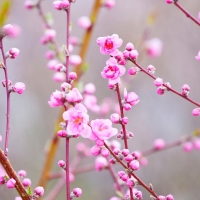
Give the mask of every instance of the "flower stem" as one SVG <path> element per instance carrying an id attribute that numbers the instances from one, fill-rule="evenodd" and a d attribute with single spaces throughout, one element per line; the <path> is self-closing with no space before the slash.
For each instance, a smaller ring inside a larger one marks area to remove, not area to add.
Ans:
<path id="1" fill-rule="evenodd" d="M 0 47 L 2 54 L 3 59 L 4 67 L 3 66 L 5 76 L 6 84 L 6 134 L 4 150 L 4 153 L 7 157 L 8 155 L 8 141 L 9 137 L 10 123 L 10 95 L 8 83 L 8 75 L 6 63 L 6 59 L 3 46 L 3 41 L 4 40 L 0 39 Z"/>

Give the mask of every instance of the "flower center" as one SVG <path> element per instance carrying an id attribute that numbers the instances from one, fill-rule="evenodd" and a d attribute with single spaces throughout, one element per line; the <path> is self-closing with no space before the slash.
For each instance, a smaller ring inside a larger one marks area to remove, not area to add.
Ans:
<path id="1" fill-rule="evenodd" d="M 113 46 L 113 41 L 111 39 L 107 39 L 105 43 L 105 48 L 108 50 L 112 49 L 114 45 Z"/>
<path id="2" fill-rule="evenodd" d="M 77 117 L 74 121 L 74 122 L 76 125 L 80 125 L 83 121 L 82 117 Z"/>

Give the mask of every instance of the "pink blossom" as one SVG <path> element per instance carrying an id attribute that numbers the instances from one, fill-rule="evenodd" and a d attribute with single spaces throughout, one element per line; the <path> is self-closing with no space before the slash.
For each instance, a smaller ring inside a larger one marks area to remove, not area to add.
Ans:
<path id="1" fill-rule="evenodd" d="M 100 171 L 106 167 L 107 167 L 108 163 L 106 159 L 107 158 L 101 157 L 97 157 L 95 161 L 95 169 L 98 171 Z"/>
<path id="2" fill-rule="evenodd" d="M 24 178 L 26 175 L 26 171 L 24 170 L 19 170 L 21 171 L 17 171 L 19 172 L 17 173 L 20 177 Z"/>
<path id="3" fill-rule="evenodd" d="M 112 123 L 116 124 L 120 123 L 121 119 L 118 113 L 113 113 L 110 117 L 110 118 L 112 122 Z"/>
<path id="4" fill-rule="evenodd" d="M 77 45 L 81 42 L 79 42 L 79 38 L 75 37 L 76 36 L 71 36 L 69 39 L 69 43 L 72 45 Z"/>
<path id="5" fill-rule="evenodd" d="M 158 95 L 163 95 L 165 93 L 166 89 L 165 87 L 161 86 L 159 87 L 158 87 L 156 92 L 157 92 Z"/>
<path id="6" fill-rule="evenodd" d="M 82 194 L 82 190 L 79 188 L 74 188 L 72 192 L 72 194 L 76 197 L 80 197 Z M 70 196 L 71 196 L 71 195 L 70 194 Z"/>
<path id="7" fill-rule="evenodd" d="M 50 102 L 49 100 L 48 102 L 51 107 L 56 107 L 65 105 L 64 104 L 65 100 L 64 96 L 65 97 L 63 92 L 58 91 L 57 89 L 55 92 L 53 92 L 50 98 Z"/>
<path id="8" fill-rule="evenodd" d="M 104 157 L 108 157 L 110 154 L 109 150 L 105 148 L 102 148 L 101 153 L 102 156 Z"/>
<path id="9" fill-rule="evenodd" d="M 138 170 L 140 166 L 139 162 L 136 160 L 134 160 L 129 163 L 130 168 L 134 170 Z"/>
<path id="10" fill-rule="evenodd" d="M 50 50 L 48 50 L 45 54 L 46 59 L 50 60 L 53 59 L 55 55 L 54 51 Z"/>
<path id="11" fill-rule="evenodd" d="M 139 71 L 140 70 L 136 67 L 131 67 L 128 71 L 129 75 L 133 75 L 131 76 L 136 75 Z"/>
<path id="12" fill-rule="evenodd" d="M 64 112 L 63 115 L 64 120 L 68 121 L 67 129 L 67 133 L 70 135 L 74 135 L 79 134 L 83 137 L 86 138 L 90 137 L 91 133 L 91 129 L 89 125 L 88 127 L 89 117 L 89 116 L 87 113 L 87 109 L 80 103 L 78 104 L 76 104 L 75 107 L 72 108 Z"/>
<path id="13" fill-rule="evenodd" d="M 96 145 L 92 147 L 90 151 L 91 151 L 92 155 L 96 156 L 100 155 L 102 148 L 100 146 Z"/>
<path id="14" fill-rule="evenodd" d="M 78 21 L 78 26 L 84 29 L 86 29 L 90 28 L 92 24 L 90 18 L 86 16 L 83 16 L 79 18 Z"/>
<path id="15" fill-rule="evenodd" d="M 107 60 L 106 65 L 101 73 L 102 77 L 108 79 L 109 79 L 109 84 L 115 84 L 119 82 L 120 80 L 120 76 L 124 75 L 124 74 L 126 70 L 123 66 L 117 64 L 117 60 L 114 58 L 109 58 L 111 59 Z"/>
<path id="16" fill-rule="evenodd" d="M 53 29 L 48 29 L 46 30 L 45 31 L 45 37 L 47 41 L 52 41 L 55 37 L 56 35 L 56 31 Z"/>
<path id="17" fill-rule="evenodd" d="M 200 150 L 200 139 L 198 138 L 199 139 L 195 139 L 193 142 L 193 147 L 198 150 Z"/>
<path id="18" fill-rule="evenodd" d="M 8 53 L 8 56 L 12 59 L 14 59 L 18 57 L 20 51 L 18 50 L 20 49 L 15 48 L 11 48 Z"/>
<path id="19" fill-rule="evenodd" d="M 102 140 L 106 140 L 113 136 L 117 134 L 117 130 L 116 128 L 112 128 L 112 122 L 108 119 L 96 119 L 91 121 L 92 133 L 90 137 L 90 139 L 94 140 L 98 139 Z"/>
<path id="20" fill-rule="evenodd" d="M 174 197 L 170 194 L 166 196 L 166 200 L 174 200 Z"/>
<path id="21" fill-rule="evenodd" d="M 156 78 L 156 80 L 154 80 L 154 83 L 156 87 L 162 86 L 163 84 L 163 79 L 159 78 Z"/>
<path id="22" fill-rule="evenodd" d="M 40 197 L 44 195 L 44 188 L 40 186 L 39 186 L 35 188 L 34 191 L 35 194 Z"/>
<path id="23" fill-rule="evenodd" d="M 77 76 L 76 72 L 70 72 L 69 74 L 69 78 L 72 82 L 73 81 L 77 78 Z"/>
<path id="24" fill-rule="evenodd" d="M 21 94 L 25 91 L 25 87 L 26 88 L 24 83 L 22 82 L 18 82 L 16 83 L 15 83 L 13 87 L 13 91 L 19 94 Z"/>
<path id="25" fill-rule="evenodd" d="M 69 59 L 69 63 L 73 66 L 76 66 L 81 64 L 82 62 L 82 60 L 80 56 L 78 55 L 70 55 Z"/>
<path id="26" fill-rule="evenodd" d="M 154 75 L 156 68 L 152 65 L 148 65 L 147 69 L 148 73 L 151 73 L 149 74 Z"/>
<path id="27" fill-rule="evenodd" d="M 55 59 L 51 60 L 50 60 L 47 65 L 48 68 L 52 70 L 55 70 L 55 66 L 60 63 L 57 61 L 59 60 L 53 60 Z"/>
<path id="28" fill-rule="evenodd" d="M 97 43 L 100 47 L 100 52 L 103 54 L 110 54 L 112 56 L 116 56 L 118 53 L 118 49 L 116 48 L 118 48 L 122 45 L 123 41 L 117 34 L 113 34 L 113 35 L 105 37 L 101 37 L 97 38 L 96 43 L 97 41 Z"/>
<path id="29" fill-rule="evenodd" d="M 7 189 L 8 188 L 14 188 L 15 187 L 16 181 L 12 178 L 10 179 L 6 182 Z"/>
<path id="30" fill-rule="evenodd" d="M 153 38 L 151 39 L 147 41 L 146 40 L 145 47 L 146 45 L 147 54 L 151 57 L 157 57 L 161 55 L 162 51 L 163 45 L 161 40 L 157 38 Z"/>
<path id="31" fill-rule="evenodd" d="M 139 103 L 140 99 L 139 101 L 139 98 L 136 93 L 132 92 L 130 92 L 128 93 L 126 88 L 124 88 L 124 102 L 125 102 L 123 106 L 128 106 L 129 105 L 130 107 L 134 106 Z M 128 105 L 126 105 L 127 103 Z"/>
<path id="32" fill-rule="evenodd" d="M 126 47 L 125 47 L 127 51 L 131 51 L 134 50 L 134 45 L 131 43 L 127 43 Z"/>
<path id="33" fill-rule="evenodd" d="M 131 178 L 130 178 L 126 181 L 126 185 L 131 188 L 135 186 L 136 184 L 135 180 L 134 180 Z"/>
<path id="34" fill-rule="evenodd" d="M 200 51 L 199 51 L 197 56 L 195 56 L 196 60 L 200 61 Z"/>
<path id="35" fill-rule="evenodd" d="M 78 89 L 77 88 L 73 88 L 73 89 L 69 91 L 70 92 L 66 94 L 66 99 L 68 103 L 80 103 L 83 99 L 83 98 Z"/>
<path id="36" fill-rule="evenodd" d="M 4 28 L 2 28 L 4 33 L 5 33 L 5 35 L 11 36 L 15 30 L 13 25 L 9 24 L 6 25 L 2 27 Z"/>
<path id="37" fill-rule="evenodd" d="M 130 59 L 134 60 L 138 58 L 139 54 L 137 50 L 134 50 L 130 51 L 129 55 Z"/>

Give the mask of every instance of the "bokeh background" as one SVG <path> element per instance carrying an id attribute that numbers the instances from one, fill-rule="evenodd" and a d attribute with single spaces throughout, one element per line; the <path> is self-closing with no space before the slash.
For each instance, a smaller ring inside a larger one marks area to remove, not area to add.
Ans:
<path id="1" fill-rule="evenodd" d="M 95 41 L 97 37 L 110 35 L 116 32 L 124 41 L 121 50 L 123 50 L 127 42 L 132 42 L 143 56 L 139 63 L 146 68 L 150 63 L 156 67 L 156 75 L 171 83 L 172 87 L 180 91 L 183 84 L 187 83 L 191 88 L 190 97 L 200 103 L 200 77 L 200 63 L 194 58 L 200 48 L 200 29 L 173 5 L 167 5 L 164 0 L 140 1 L 124 0 L 118 0 L 113 10 L 101 9 L 95 27 L 86 60 L 89 65 L 88 71 L 81 79 L 84 84 L 92 82 L 96 85 L 98 101 L 102 102 L 106 96 L 115 96 L 112 91 L 107 88 L 107 80 L 103 79 L 100 74 L 108 57 L 101 54 Z M 48 47 L 42 46 L 39 41 L 43 33 L 41 20 L 36 10 L 28 11 L 24 9 L 24 0 L 13 1 L 12 8 L 7 23 L 18 24 L 22 30 L 21 35 L 15 39 L 6 38 L 4 42 L 6 52 L 12 47 L 20 48 L 20 56 L 15 60 L 8 60 L 9 78 L 13 82 L 21 81 L 25 83 L 27 88 L 23 95 L 11 94 L 11 127 L 9 143 L 9 157 L 16 171 L 25 169 L 32 181 L 33 187 L 37 185 L 45 158 L 45 148 L 53 133 L 55 122 L 60 109 L 51 109 L 47 103 L 52 92 L 59 88 L 59 84 L 53 82 L 52 77 L 53 73 L 46 68 L 47 62 L 44 55 Z M 140 98 L 140 103 L 126 114 L 129 118 L 128 130 L 132 131 L 135 136 L 129 143 L 131 150 L 144 150 L 150 148 L 156 138 L 162 138 L 167 142 L 175 140 L 200 128 L 199 117 L 193 117 L 191 113 L 195 106 L 181 98 L 169 92 L 162 96 L 157 95 L 155 86 L 150 78 L 140 72 L 127 86 L 128 90 L 136 92 Z M 194 150 L 188 153 L 184 152 L 180 146 L 148 157 L 148 165 L 135 173 L 146 183 L 152 183 L 156 192 L 163 195 L 173 194 L 176 200 L 186 200 L 190 199 L 199 200 L 200 176 L 200 152 Z M 82 200 L 106 200 L 114 196 L 113 183 L 107 171 L 93 172 L 82 174 L 77 176 L 71 187 L 81 187 L 83 191 Z M 71 13 L 73 26 L 72 34 L 81 38 L 85 32 L 77 26 L 77 19 L 81 16 L 89 16 L 94 0 L 78 0 L 72 7 Z M 161 56 L 155 59 L 148 57 L 139 45 L 145 29 L 149 29 L 148 39 L 156 37 L 163 41 L 163 51 Z M 42 3 L 45 12 L 51 12 L 55 19 L 54 27 L 57 32 L 57 40 L 60 46 L 65 43 L 65 17 L 64 12 L 59 12 L 53 9 L 51 0 L 47 0 Z M 0 86 L 0 133 L 5 138 L 5 122 L 6 104 L 5 89 Z M 200 9 L 200 2 L 196 0 L 190 1 L 180 0 L 181 4 L 196 17 Z M 16 190 L 8 190 L 3 185 L 0 189 L 0 200 L 10 200 L 17 196 Z M 54 171 L 59 171 L 57 161 L 64 158 L 64 141 L 62 140 L 55 159 Z M 156 12 L 156 18 L 154 24 L 148 25 L 147 19 L 151 12 Z M 56 199 L 60 200 L 66 198 L 64 189 Z M 75 155 L 74 142 L 71 146 L 71 158 Z M 47 194 L 56 181 L 52 181 L 48 186 Z M 144 200 L 149 199 L 148 193 L 144 191 Z M 0 80 L 4 79 L 3 69 L 0 73 Z M 89 162 L 95 162 L 92 157 Z M 128 64 L 127 68 L 133 65 Z M 3 148 L 3 141 L 0 146 Z"/>

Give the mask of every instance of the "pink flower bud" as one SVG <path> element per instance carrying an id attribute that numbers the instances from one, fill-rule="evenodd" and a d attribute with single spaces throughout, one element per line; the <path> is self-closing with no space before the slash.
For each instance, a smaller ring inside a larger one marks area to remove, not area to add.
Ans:
<path id="1" fill-rule="evenodd" d="M 107 167 L 108 164 L 106 158 L 102 157 L 97 157 L 95 161 L 95 168 L 97 171 L 101 171 L 102 170 L 106 167 Z"/>
<path id="2" fill-rule="evenodd" d="M 130 59 L 132 59 L 133 60 L 138 58 L 139 54 L 137 50 L 133 50 L 131 51 L 130 51 L 129 55 Z"/>
<path id="3" fill-rule="evenodd" d="M 20 197 L 16 197 L 15 200 L 22 200 L 22 198 Z"/>
<path id="4" fill-rule="evenodd" d="M 59 63 L 55 65 L 54 68 L 55 70 L 59 72 L 67 70 L 66 69 L 66 68 L 63 64 Z"/>
<path id="5" fill-rule="evenodd" d="M 123 53 L 123 57 L 126 59 L 130 58 L 129 57 L 129 51 L 125 50 Z"/>
<path id="6" fill-rule="evenodd" d="M 18 170 L 18 175 L 23 178 L 26 177 L 26 171 L 24 170 L 20 170 L 19 172 Z"/>
<path id="7" fill-rule="evenodd" d="M 84 88 L 84 93 L 89 94 L 90 94 L 90 95 L 95 93 L 96 89 L 95 85 L 93 83 L 89 83 L 85 85 Z"/>
<path id="8" fill-rule="evenodd" d="M 123 103 L 123 108 L 127 111 L 129 111 L 132 107 L 129 103 L 125 103 L 124 105 Z"/>
<path id="9" fill-rule="evenodd" d="M 6 183 L 6 181 L 4 177 L 5 176 L 0 176 L 0 186 Z"/>
<path id="10" fill-rule="evenodd" d="M 121 200 L 121 198 L 115 197 L 111 197 L 110 200 Z"/>
<path id="11" fill-rule="evenodd" d="M 12 178 L 8 180 L 6 184 L 7 188 L 14 188 L 16 183 L 16 181 Z"/>
<path id="12" fill-rule="evenodd" d="M 104 147 L 101 151 L 101 155 L 104 157 L 108 157 L 110 154 L 110 152 L 105 148 Z"/>
<path id="13" fill-rule="evenodd" d="M 77 76 L 76 72 L 70 72 L 69 74 L 69 78 L 72 82 L 73 81 L 77 78 Z"/>
<path id="14" fill-rule="evenodd" d="M 22 82 L 18 82 L 14 84 L 16 85 L 13 86 L 13 91 L 19 93 L 17 94 L 22 94 L 25 90 L 25 84 Z"/>
<path id="15" fill-rule="evenodd" d="M 139 162 L 136 160 L 134 160 L 130 162 L 129 165 L 131 168 L 131 169 L 136 170 L 138 170 L 140 166 Z"/>
<path id="16" fill-rule="evenodd" d="M 152 65 L 148 65 L 147 69 L 148 73 L 151 73 L 149 74 L 154 75 L 156 68 Z"/>
<path id="17" fill-rule="evenodd" d="M 133 156 L 130 154 L 129 154 L 124 158 L 126 162 L 131 162 L 133 160 Z"/>
<path id="18" fill-rule="evenodd" d="M 128 71 L 129 75 L 136 75 L 138 72 L 139 71 L 138 68 L 134 67 L 131 67 Z"/>
<path id="19" fill-rule="evenodd" d="M 123 149 L 121 153 L 125 156 L 127 156 L 129 154 L 129 150 L 127 149 Z"/>
<path id="20" fill-rule="evenodd" d="M 78 20 L 78 26 L 84 29 L 86 29 L 90 28 L 92 24 L 90 18 L 86 16 L 82 16 L 84 17 L 80 17 Z"/>
<path id="21" fill-rule="evenodd" d="M 40 197 L 44 195 L 44 188 L 40 186 L 39 186 L 35 188 L 34 191 L 35 194 Z"/>
<path id="22" fill-rule="evenodd" d="M 126 47 L 125 47 L 127 51 L 131 51 L 134 50 L 134 45 L 131 43 L 127 43 Z"/>
<path id="23" fill-rule="evenodd" d="M 61 87 L 62 91 L 66 92 L 70 92 L 68 91 L 70 90 L 72 86 L 68 83 L 65 82 L 61 84 Z"/>
<path id="24" fill-rule="evenodd" d="M 24 178 L 26 179 L 23 179 L 22 183 L 24 187 L 30 187 L 31 185 L 31 180 L 28 178 Z"/>
<path id="25" fill-rule="evenodd" d="M 77 37 L 73 36 L 69 38 L 69 43 L 72 45 L 78 45 L 79 43 L 79 39 Z"/>
<path id="26" fill-rule="evenodd" d="M 163 44 L 162 46 L 162 41 L 160 39 L 156 38 L 151 38 L 153 39 L 148 40 L 145 44 L 147 52 L 147 53 L 149 56 L 154 58 L 160 56 L 162 52 Z"/>
<path id="27" fill-rule="evenodd" d="M 200 51 L 199 51 L 197 56 L 195 56 L 196 60 L 200 61 Z"/>
<path id="28" fill-rule="evenodd" d="M 192 112 L 193 116 L 199 116 L 200 114 L 200 108 L 195 108 Z"/>
<path id="29" fill-rule="evenodd" d="M 13 59 L 17 58 L 20 51 L 18 50 L 20 49 L 15 48 L 11 48 L 8 53 L 9 57 L 12 59 Z"/>
<path id="30" fill-rule="evenodd" d="M 171 4 L 175 1 L 173 0 L 166 0 L 167 5 L 168 4 Z"/>
<path id="31" fill-rule="evenodd" d="M 5 35 L 11 36 L 15 30 L 14 31 L 14 26 L 10 24 L 6 24 L 8 25 L 3 26 L 3 29 L 2 27 L 4 34 L 5 32 Z"/>
<path id="32" fill-rule="evenodd" d="M 82 63 L 82 60 L 80 56 L 78 55 L 71 55 L 69 58 L 69 62 L 72 66 L 76 66 Z"/>
<path id="33" fill-rule="evenodd" d="M 129 176 L 126 174 L 125 174 L 121 177 L 121 181 L 122 180 L 126 182 L 128 180 Z"/>
<path id="34" fill-rule="evenodd" d="M 97 139 L 95 142 L 97 146 L 104 146 L 104 141 L 103 140 Z"/>
<path id="35" fill-rule="evenodd" d="M 170 194 L 166 196 L 166 200 L 174 200 L 174 197 Z"/>
<path id="36" fill-rule="evenodd" d="M 165 141 L 163 139 L 159 138 L 160 139 L 156 139 L 154 142 L 154 148 L 157 150 L 163 149 L 165 146 Z"/>
<path id="37" fill-rule="evenodd" d="M 118 171 L 118 176 L 121 180 L 122 176 L 126 175 L 127 174 L 123 171 Z"/>
<path id="38" fill-rule="evenodd" d="M 110 117 L 110 118 L 112 122 L 112 123 L 116 124 L 120 123 L 121 118 L 120 118 L 119 114 L 115 113 L 113 113 Z"/>
<path id="39" fill-rule="evenodd" d="M 117 155 L 122 152 L 121 151 L 119 148 L 115 148 L 113 151 L 114 154 Z"/>
<path id="40" fill-rule="evenodd" d="M 55 54 L 54 51 L 50 50 L 48 50 L 45 55 L 46 59 L 50 60 L 54 58 Z"/>
<path id="41" fill-rule="evenodd" d="M 159 78 L 156 78 L 156 80 L 154 80 L 154 83 L 156 87 L 162 86 L 163 84 L 163 79 Z"/>
<path id="42" fill-rule="evenodd" d="M 62 167 L 60 168 L 65 168 L 66 166 L 66 165 L 65 161 L 61 160 L 58 161 L 58 166 Z"/>
<path id="43" fill-rule="evenodd" d="M 142 200 L 142 192 L 141 191 L 137 191 L 134 193 L 136 197 L 138 200 Z"/>
<path id="44" fill-rule="evenodd" d="M 185 142 L 183 145 L 183 150 L 186 152 L 190 152 L 193 148 L 192 142 Z"/>
<path id="45" fill-rule="evenodd" d="M 165 93 L 165 89 L 167 88 L 164 87 L 158 87 L 156 92 L 157 92 L 158 95 L 163 95 Z"/>
<path id="46" fill-rule="evenodd" d="M 68 133 L 64 130 L 59 130 L 57 133 L 58 136 L 62 138 L 66 138 L 67 134 Z"/>
<path id="47" fill-rule="evenodd" d="M 65 75 L 65 74 L 60 72 L 56 72 L 53 76 L 52 78 L 54 81 L 59 83 L 65 81 L 66 76 Z"/>
<path id="48" fill-rule="evenodd" d="M 69 90 L 69 93 L 66 94 L 66 99 L 68 103 L 80 103 L 83 99 L 82 95 L 81 94 L 78 90 L 77 88 L 73 88 L 70 92 Z"/>
<path id="49" fill-rule="evenodd" d="M 121 120 L 123 125 L 129 124 L 128 123 L 128 117 L 123 117 L 122 120 Z"/>
<path id="50" fill-rule="evenodd" d="M 101 151 L 102 148 L 96 145 L 91 148 L 91 153 L 95 156 L 96 156 L 100 155 Z"/>
<path id="51" fill-rule="evenodd" d="M 35 7 L 36 4 L 31 0 L 26 0 L 24 4 L 25 8 L 28 10 L 29 10 Z"/>
<path id="52" fill-rule="evenodd" d="M 2 86 L 5 87 L 6 87 L 6 80 L 3 80 L 2 82 Z M 11 86 L 12 84 L 12 83 L 9 79 L 8 81 L 8 86 Z"/>
<path id="53" fill-rule="evenodd" d="M 135 181 L 133 179 L 129 178 L 126 182 L 126 185 L 131 188 L 135 186 Z"/>
<path id="54" fill-rule="evenodd" d="M 193 142 L 193 146 L 196 150 L 200 150 L 200 139 L 195 139 Z"/>
<path id="55" fill-rule="evenodd" d="M 190 89 L 190 87 L 186 84 L 184 84 L 182 88 L 182 95 L 187 96 L 188 96 Z"/>
<path id="56" fill-rule="evenodd" d="M 139 97 L 135 94 L 137 93 L 131 92 L 127 93 L 127 91 L 125 87 L 124 90 L 124 94 L 125 102 L 131 105 L 131 106 L 135 106 L 138 102 L 139 104 Z"/>
<path id="57" fill-rule="evenodd" d="M 55 70 L 55 66 L 60 63 L 57 61 L 59 60 L 50 60 L 47 65 L 47 67 L 51 70 Z"/>
<path id="58" fill-rule="evenodd" d="M 70 4 L 68 0 L 63 0 L 61 3 L 62 9 L 68 9 L 68 8 Z"/>
<path id="59" fill-rule="evenodd" d="M 166 200 L 165 197 L 166 196 L 159 196 L 159 200 Z"/>
<path id="60" fill-rule="evenodd" d="M 47 29 L 45 32 L 45 36 L 48 41 L 52 41 L 55 37 L 56 35 L 56 31 L 53 29 Z"/>
<path id="61" fill-rule="evenodd" d="M 0 142 L 2 142 L 2 136 L 0 134 Z"/>
<path id="62" fill-rule="evenodd" d="M 62 1 L 54 1 L 53 4 L 54 8 L 57 10 L 62 10 Z"/>
<path id="63" fill-rule="evenodd" d="M 82 190 L 79 188 L 74 188 L 72 192 L 73 194 L 74 195 L 76 196 L 74 197 L 80 197 L 82 194 Z"/>
<path id="64" fill-rule="evenodd" d="M 120 148 L 121 146 L 120 142 L 116 140 L 112 140 L 110 144 L 111 149 L 114 150 L 116 148 Z"/>
<path id="65" fill-rule="evenodd" d="M 106 8 L 111 9 L 115 6 L 116 2 L 115 0 L 106 0 L 104 4 Z"/>
<path id="66" fill-rule="evenodd" d="M 138 151 L 134 151 L 133 153 L 132 151 L 132 157 L 133 155 L 134 159 L 138 160 L 140 157 L 141 156 L 139 152 Z"/>
<path id="67" fill-rule="evenodd" d="M 111 165 L 112 165 L 116 164 L 116 160 L 113 158 L 111 159 L 109 160 L 111 161 L 109 161 Z"/>
<path id="68" fill-rule="evenodd" d="M 146 166 L 148 163 L 148 161 L 146 157 L 142 157 L 139 161 L 141 165 L 142 166 Z"/>

